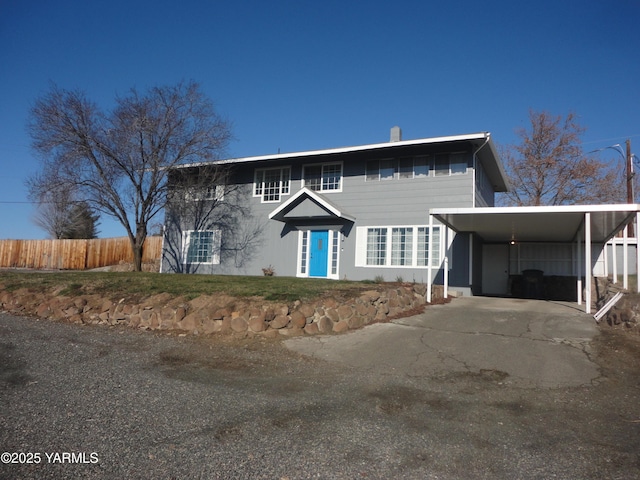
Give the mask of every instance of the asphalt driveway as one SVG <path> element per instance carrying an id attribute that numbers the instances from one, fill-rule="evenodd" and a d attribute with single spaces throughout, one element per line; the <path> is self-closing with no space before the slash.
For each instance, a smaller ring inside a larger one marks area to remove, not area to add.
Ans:
<path id="1" fill-rule="evenodd" d="M 589 317 L 566 306 L 549 304 L 485 303 L 483 299 L 460 299 L 447 306 L 428 308 L 425 315 L 400 320 L 388 325 L 374 325 L 347 335 L 300 339 L 286 344 L 268 340 L 183 336 L 112 327 L 73 325 L 0 314 L 0 478 L 25 479 L 93 478 L 322 479 L 621 479 L 640 478 L 640 343 L 624 334 L 605 331 L 595 334 Z M 306 349 L 304 356 L 289 348 Z"/>
<path id="2" fill-rule="evenodd" d="M 503 383 L 526 387 L 566 387 L 590 385 L 600 377 L 598 365 L 591 360 L 591 341 L 598 331 L 592 316 L 583 313 L 572 303 L 481 297 L 463 297 L 449 304 L 428 307 L 423 314 L 382 324 L 375 324 L 342 336 L 299 337 L 285 341 L 287 347 L 299 353 L 364 369 L 415 377 L 434 377 L 456 373 L 480 373 L 502 379 Z"/>

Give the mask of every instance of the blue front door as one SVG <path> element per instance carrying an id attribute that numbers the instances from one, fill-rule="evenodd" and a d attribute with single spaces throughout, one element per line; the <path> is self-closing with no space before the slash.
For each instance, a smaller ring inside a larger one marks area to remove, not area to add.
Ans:
<path id="1" fill-rule="evenodd" d="M 328 259 L 328 231 L 311 231 L 310 242 L 310 259 L 309 263 L 310 267 L 309 272 L 309 276 L 314 277 L 327 277 Z"/>

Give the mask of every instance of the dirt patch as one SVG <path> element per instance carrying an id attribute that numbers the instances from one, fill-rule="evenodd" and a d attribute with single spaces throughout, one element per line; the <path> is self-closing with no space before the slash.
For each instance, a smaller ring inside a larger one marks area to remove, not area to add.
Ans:
<path id="1" fill-rule="evenodd" d="M 592 342 L 592 347 L 596 353 L 596 360 L 602 369 L 605 376 L 614 375 L 612 374 L 637 376 L 640 371 L 640 335 L 637 328 L 628 328 L 623 326 L 613 327 L 605 325 L 601 325 L 599 329 L 600 335 L 596 336 Z"/>

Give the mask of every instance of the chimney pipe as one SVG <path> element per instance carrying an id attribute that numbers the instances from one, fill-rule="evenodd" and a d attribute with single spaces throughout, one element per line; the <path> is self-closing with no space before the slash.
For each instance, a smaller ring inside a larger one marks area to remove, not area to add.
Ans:
<path id="1" fill-rule="evenodd" d="M 390 142 L 397 142 L 402 141 L 402 132 L 400 128 L 401 127 L 395 126 L 391 128 L 390 137 Z"/>

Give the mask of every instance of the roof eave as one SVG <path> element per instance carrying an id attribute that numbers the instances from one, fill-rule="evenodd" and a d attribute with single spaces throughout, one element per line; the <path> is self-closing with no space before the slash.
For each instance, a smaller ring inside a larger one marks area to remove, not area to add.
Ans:
<path id="1" fill-rule="evenodd" d="M 296 158 L 302 158 L 325 155 L 398 148 L 409 146 L 468 141 L 484 140 L 490 135 L 486 132 L 450 136 L 426 138 L 393 142 L 389 142 L 327 149 L 265 155 L 215 160 L 206 162 L 196 162 L 177 166 L 174 168 L 184 168 L 215 164 L 232 164 L 282 160 Z M 492 153 L 496 159 L 495 148 L 492 147 Z"/>

